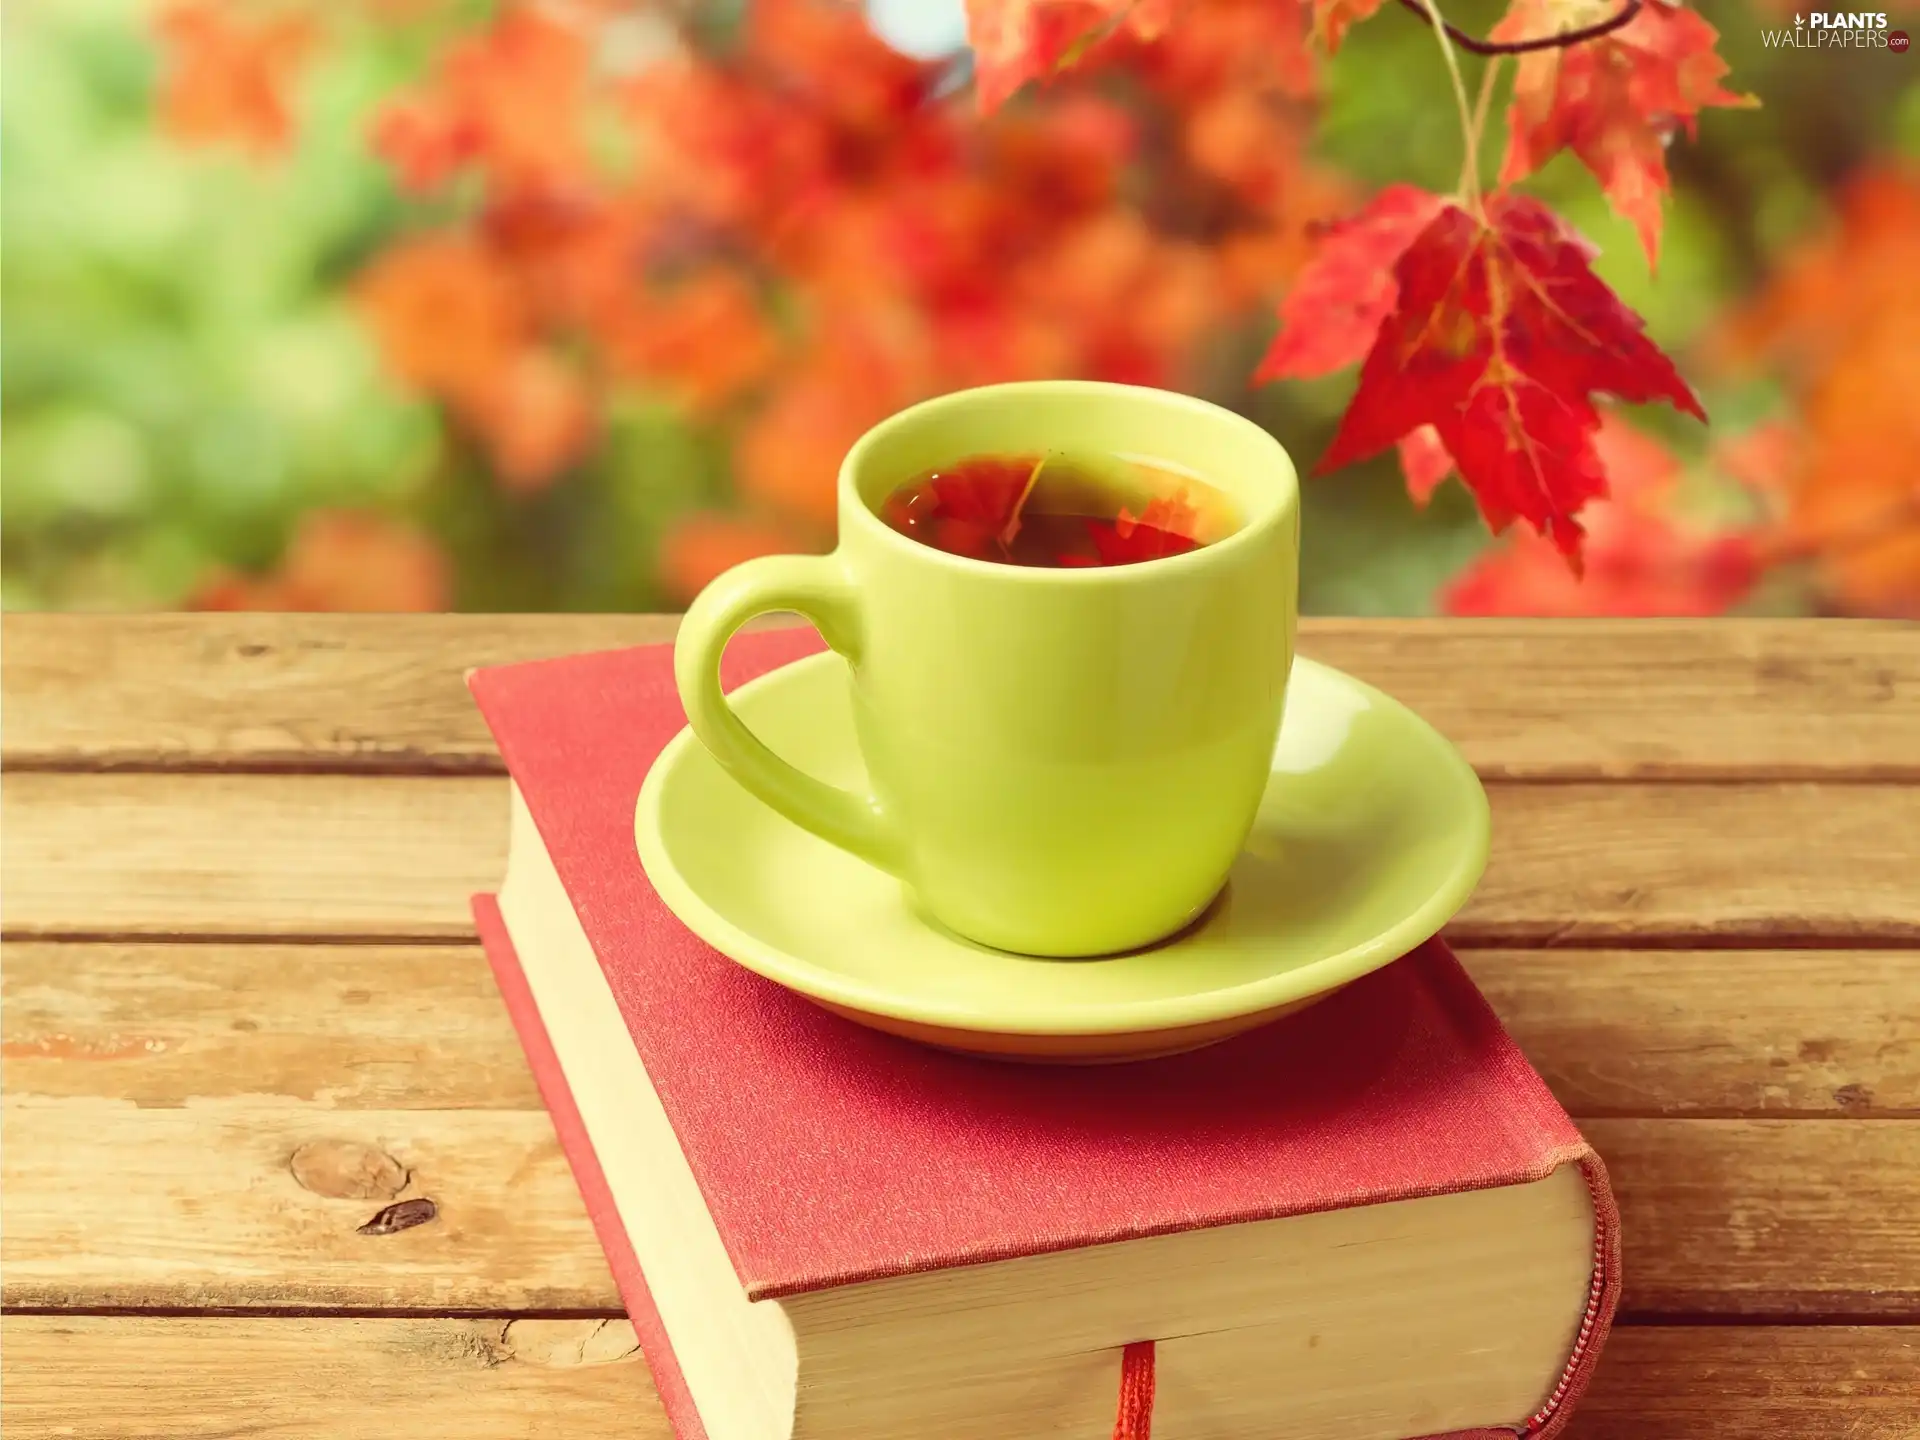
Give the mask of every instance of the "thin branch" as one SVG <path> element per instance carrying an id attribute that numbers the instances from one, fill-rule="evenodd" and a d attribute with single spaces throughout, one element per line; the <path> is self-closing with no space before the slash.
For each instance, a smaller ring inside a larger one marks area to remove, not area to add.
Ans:
<path id="1" fill-rule="evenodd" d="M 1450 39 L 1462 49 L 1480 56 L 1511 55 L 1567 47 L 1608 34 L 1629 24 L 1641 10 L 1644 0 L 1625 0 L 1622 8 L 1612 16 L 1587 26 L 1549 36 L 1509 42 L 1499 42 L 1484 40 L 1466 33 L 1444 20 L 1438 22 Z M 1399 0 L 1405 8 L 1429 23 L 1435 22 L 1423 0 Z"/>

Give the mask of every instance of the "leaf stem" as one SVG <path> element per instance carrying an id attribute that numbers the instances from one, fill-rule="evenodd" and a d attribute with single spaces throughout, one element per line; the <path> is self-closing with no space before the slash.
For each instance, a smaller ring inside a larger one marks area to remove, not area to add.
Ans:
<path id="1" fill-rule="evenodd" d="M 1498 76 L 1503 64 L 1503 57 L 1490 57 L 1483 69 L 1479 91 L 1474 104 L 1467 141 L 1467 165 L 1473 169 L 1476 179 L 1480 173 L 1480 159 L 1485 131 Z"/>
<path id="2" fill-rule="evenodd" d="M 1549 49 L 1564 48 L 1605 35 L 1630 23 L 1643 7 L 1643 0 L 1626 0 L 1618 12 L 1594 24 L 1548 36 L 1508 42 L 1483 40 L 1462 31 L 1441 19 L 1424 0 L 1399 0 L 1403 7 L 1440 28 L 1459 48 L 1480 56 L 1514 55 Z"/>
<path id="3" fill-rule="evenodd" d="M 1462 167 L 1461 188 L 1462 198 L 1471 214 L 1483 220 L 1477 161 L 1476 131 L 1452 37 L 1453 28 L 1441 17 L 1436 0 L 1403 0 L 1403 3 L 1422 5 L 1432 25 L 1447 68 L 1456 103 L 1466 154 Z"/>

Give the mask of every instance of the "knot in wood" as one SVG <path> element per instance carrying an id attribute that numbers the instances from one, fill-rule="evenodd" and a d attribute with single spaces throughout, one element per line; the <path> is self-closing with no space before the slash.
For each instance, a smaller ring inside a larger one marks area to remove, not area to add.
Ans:
<path id="1" fill-rule="evenodd" d="M 313 1193 L 337 1199 L 388 1199 L 405 1189 L 409 1173 L 397 1160 L 378 1148 L 350 1140 L 322 1139 L 302 1144 L 292 1155 L 288 1166 L 297 1182 Z"/>

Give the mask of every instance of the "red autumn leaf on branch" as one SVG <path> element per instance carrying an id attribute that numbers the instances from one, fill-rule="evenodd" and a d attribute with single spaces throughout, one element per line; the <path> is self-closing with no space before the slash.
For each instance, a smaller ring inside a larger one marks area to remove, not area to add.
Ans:
<path id="1" fill-rule="evenodd" d="M 1671 185 L 1663 152 L 1676 126 L 1694 136 L 1700 111 L 1709 106 L 1752 107 L 1758 100 L 1723 89 L 1719 82 L 1729 68 L 1716 52 L 1717 30 L 1695 11 L 1660 0 L 1647 0 L 1633 19 L 1619 30 L 1575 45 L 1532 52 L 1519 57 L 1508 122 L 1509 138 L 1500 179 L 1507 185 L 1534 172 L 1561 149 L 1569 147 L 1598 180 L 1616 210 L 1635 225 L 1651 264 L 1656 262 L 1662 225 L 1662 202 Z M 1496 42 L 1529 39 L 1594 24 L 1617 11 L 1617 0 L 1516 0 L 1490 35 Z"/>
<path id="2" fill-rule="evenodd" d="M 1704 421 L 1704 412 L 1667 357 L 1646 339 L 1641 323 L 1590 270 L 1590 249 L 1537 200 L 1506 194 L 1489 201 L 1484 222 L 1450 203 L 1421 232 L 1394 266 L 1398 295 L 1363 364 L 1359 387 L 1319 468 L 1323 472 L 1370 456 L 1423 425 L 1432 425 L 1496 534 L 1518 517 L 1549 538 L 1577 569 L 1581 551 L 1580 508 L 1606 494 L 1606 480 L 1592 441 L 1600 420 L 1591 398 L 1600 392 L 1631 401 L 1665 400 Z"/>
<path id="3" fill-rule="evenodd" d="M 1359 211 L 1324 228 L 1312 260 L 1304 267 L 1281 305 L 1281 328 L 1256 373 L 1256 384 L 1278 379 L 1318 377 L 1360 362 L 1371 347 L 1381 324 L 1393 310 L 1399 293 L 1393 267 L 1410 244 L 1447 203 L 1442 197 L 1403 183 L 1388 186 Z M 1423 506 L 1454 463 L 1431 425 L 1410 432 L 1398 442 L 1401 464 L 1412 499 Z"/>
<path id="4" fill-rule="evenodd" d="M 968 33 L 975 60 L 975 81 L 980 107 L 985 111 L 993 111 L 1029 80 L 1044 80 L 1098 40 L 1122 28 L 1143 39 L 1162 33 L 1172 18 L 1172 0 L 967 0 Z"/>
<path id="5" fill-rule="evenodd" d="M 1255 375 L 1256 382 L 1325 375 L 1360 361 L 1372 345 L 1381 324 L 1393 310 L 1399 293 L 1393 266 L 1446 203 L 1441 197 L 1405 183 L 1387 186 L 1356 214 L 1326 226 L 1312 260 L 1304 267 L 1280 307 L 1281 328 Z"/>

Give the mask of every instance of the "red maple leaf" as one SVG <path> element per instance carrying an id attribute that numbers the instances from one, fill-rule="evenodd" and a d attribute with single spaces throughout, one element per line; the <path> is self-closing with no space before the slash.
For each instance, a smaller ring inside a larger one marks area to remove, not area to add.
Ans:
<path id="1" fill-rule="evenodd" d="M 1717 30 L 1695 11 L 1660 0 L 1646 0 L 1636 17 L 1621 29 L 1577 45 L 1534 52 L 1520 56 L 1508 120 L 1509 139 L 1500 179 L 1506 185 L 1534 172 L 1562 148 L 1570 148 L 1596 177 L 1615 208 L 1636 226 L 1651 264 L 1656 261 L 1662 224 L 1662 198 L 1671 187 L 1663 152 L 1677 125 L 1693 137 L 1699 112 L 1708 106 L 1751 107 L 1758 101 L 1726 90 L 1719 83 L 1729 68 L 1716 52 Z M 1614 0 L 1514 0 L 1509 11 L 1491 33 L 1494 40 L 1532 38 L 1595 23 L 1614 10 Z"/>
<path id="2" fill-rule="evenodd" d="M 993 111 L 1029 80 L 1043 80 L 1078 58 L 1091 45 L 1123 28 L 1143 40 L 1162 34 L 1172 17 L 1172 0 L 966 0 L 969 40 L 974 53 L 976 90 L 982 111 Z"/>
<path id="3" fill-rule="evenodd" d="M 1393 310 L 1399 292 L 1392 267 L 1445 203 L 1442 197 L 1406 184 L 1393 184 L 1382 190 L 1360 211 L 1325 228 L 1311 261 L 1303 268 L 1280 308 L 1282 326 L 1255 375 L 1256 382 L 1323 375 L 1360 361 L 1370 348 L 1381 324 Z"/>
<path id="4" fill-rule="evenodd" d="M 1592 250 L 1537 200 L 1504 194 L 1489 201 L 1484 221 L 1449 203 L 1412 242 L 1395 266 L 1398 297 L 1364 362 L 1357 391 L 1318 470 L 1329 470 L 1370 456 L 1423 425 L 1433 426 L 1495 534 L 1519 517 L 1551 540 L 1577 569 L 1583 532 L 1575 517 L 1583 505 L 1606 494 L 1606 479 L 1592 442 L 1600 420 L 1591 398 L 1600 392 L 1635 402 L 1662 399 L 1703 420 L 1705 413 L 1668 358 L 1644 337 L 1642 322 L 1591 272 Z"/>

